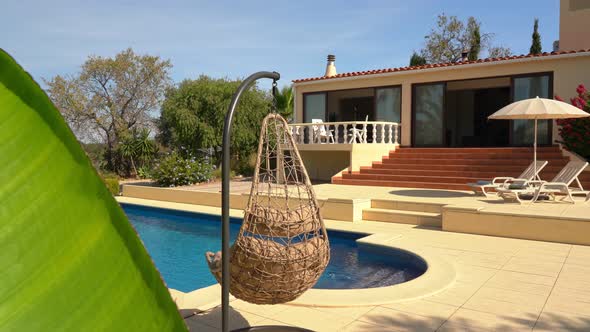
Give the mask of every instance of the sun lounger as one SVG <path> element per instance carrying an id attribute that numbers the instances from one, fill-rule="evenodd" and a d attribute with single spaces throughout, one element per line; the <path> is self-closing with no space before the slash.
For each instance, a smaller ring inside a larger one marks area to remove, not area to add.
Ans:
<path id="1" fill-rule="evenodd" d="M 565 195 L 560 201 L 567 201 L 571 203 L 575 203 L 573 195 L 585 195 L 588 201 L 590 191 L 584 190 L 578 178 L 581 173 L 587 166 L 589 162 L 579 161 L 570 161 L 550 182 L 534 180 L 523 184 L 521 188 L 498 188 L 499 196 L 506 200 L 515 200 L 522 204 L 521 197 L 527 195 L 532 197 L 530 201 L 532 203 L 537 201 L 544 197 L 548 197 L 554 200 L 556 195 Z M 575 187 L 571 185 L 575 183 Z"/>
<path id="2" fill-rule="evenodd" d="M 480 180 L 475 183 L 468 183 L 469 186 L 472 187 L 475 194 L 479 194 L 480 192 L 487 197 L 489 197 L 497 195 L 497 189 L 502 188 L 507 188 L 511 185 L 525 184 L 526 183 L 533 180 L 540 180 L 539 175 L 538 175 L 541 171 L 548 163 L 547 161 L 537 161 L 536 170 L 535 174 L 535 164 L 531 163 L 525 171 L 516 178 L 510 177 L 497 177 L 489 181 Z M 492 192 L 492 190 L 496 190 L 496 192 Z"/>

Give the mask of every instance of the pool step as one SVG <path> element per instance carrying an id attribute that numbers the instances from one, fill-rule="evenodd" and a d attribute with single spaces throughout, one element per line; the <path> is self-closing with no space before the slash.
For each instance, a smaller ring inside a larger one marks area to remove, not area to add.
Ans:
<path id="1" fill-rule="evenodd" d="M 369 208 L 363 209 L 363 219 L 375 221 L 397 223 L 410 224 L 431 227 L 442 227 L 442 220 L 441 213 L 417 211 L 376 208 Z"/>

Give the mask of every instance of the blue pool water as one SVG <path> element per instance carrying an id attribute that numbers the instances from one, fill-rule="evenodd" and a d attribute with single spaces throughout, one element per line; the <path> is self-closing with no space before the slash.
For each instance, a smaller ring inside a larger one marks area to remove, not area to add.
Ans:
<path id="1" fill-rule="evenodd" d="M 221 230 L 220 216 L 215 216 L 122 204 L 123 208 L 139 235 L 167 284 L 171 288 L 186 292 L 212 285 L 217 282 L 209 271 L 204 256 L 205 251 L 219 251 L 221 246 L 220 236 Z M 359 247 L 355 240 L 365 235 L 360 234 L 340 232 L 328 232 L 331 250 L 331 261 L 314 288 L 331 289 L 363 288 L 378 287 L 401 283 L 416 278 L 426 270 L 426 264 L 418 257 L 388 250 L 387 254 L 372 247 Z M 233 242 L 239 230 L 241 219 L 232 219 L 230 231 Z"/>

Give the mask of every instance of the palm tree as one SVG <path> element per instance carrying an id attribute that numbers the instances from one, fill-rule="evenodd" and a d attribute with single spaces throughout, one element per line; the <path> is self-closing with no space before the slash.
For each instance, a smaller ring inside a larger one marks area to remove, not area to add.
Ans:
<path id="1" fill-rule="evenodd" d="M 156 148 L 154 142 L 150 137 L 150 132 L 148 128 L 143 128 L 138 131 L 135 130 L 119 144 L 119 150 L 123 158 L 129 159 L 130 162 L 135 175 L 137 176 L 138 172 L 137 171 L 136 161 L 140 161 L 140 167 L 145 165 L 145 163 L 154 155 Z"/>
<path id="2" fill-rule="evenodd" d="M 150 136 L 150 130 L 146 128 L 142 128 L 139 132 L 135 137 L 135 150 L 137 158 L 141 161 L 142 165 L 140 166 L 144 166 L 147 161 L 150 160 L 156 151 L 156 146 L 154 140 Z"/>
<path id="3" fill-rule="evenodd" d="M 134 160 L 134 156 L 136 155 L 136 150 L 134 137 L 132 136 L 125 138 L 119 145 L 119 150 L 122 157 L 130 160 L 134 174 L 138 175 L 137 174 L 137 171 Z"/>
<path id="4" fill-rule="evenodd" d="M 293 103 L 294 105 L 293 98 L 294 98 L 292 90 L 290 86 L 285 86 L 277 92 L 276 95 L 276 102 L 277 112 L 282 116 L 289 122 L 292 117 L 293 113 Z"/>

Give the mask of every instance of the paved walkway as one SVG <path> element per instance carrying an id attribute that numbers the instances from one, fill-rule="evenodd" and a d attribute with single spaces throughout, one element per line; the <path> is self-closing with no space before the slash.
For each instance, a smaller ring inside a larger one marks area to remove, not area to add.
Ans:
<path id="1" fill-rule="evenodd" d="M 450 262 L 456 271 L 456 279 L 450 286 L 431 296 L 409 301 L 379 306 L 334 308 L 302 307 L 286 305 L 260 306 L 237 300 L 232 301 L 231 327 L 236 328 L 254 325 L 294 325 L 318 331 L 563 331 L 590 331 L 590 247 L 583 246 L 446 232 L 409 225 L 365 221 L 357 223 L 327 220 L 327 227 L 335 229 L 344 229 L 384 234 L 392 246 L 418 246 L 423 250 L 427 250 Z M 218 331 L 220 327 L 220 307 L 215 307 L 185 319 L 192 331 Z M 177 296 L 179 306 L 185 313 L 201 308 L 192 304 L 206 296 L 197 292 Z M 146 202 L 154 205 L 188 209 L 211 213 L 219 213 L 219 208 L 151 201 Z M 218 288 L 208 291 L 218 297 Z M 143 200 L 120 198 L 137 202 Z M 232 214 L 239 215 L 240 211 L 233 210 Z"/>
<path id="2" fill-rule="evenodd" d="M 499 197 L 488 198 L 473 194 L 473 192 L 430 189 L 422 189 L 364 186 L 340 185 L 326 183 L 313 185 L 318 199 L 337 198 L 349 199 L 362 198 L 377 199 L 448 205 L 459 205 L 463 207 L 476 207 L 490 212 L 548 216 L 564 216 L 590 220 L 590 203 L 584 203 L 585 197 L 576 197 L 577 204 L 550 201 L 531 204 L 506 203 Z M 211 183 L 180 187 L 176 189 L 213 192 L 221 192 L 221 182 Z M 246 193 L 250 191 L 251 183 L 248 179 L 238 181 L 231 181 L 230 188 L 231 193 Z"/>
<path id="3" fill-rule="evenodd" d="M 268 324 L 300 326 L 317 331 L 532 331 L 590 331 L 590 247 L 497 238 L 420 229 L 405 225 L 395 225 L 387 231 L 404 234 L 394 242 L 420 243 L 442 256 L 455 266 L 458 278 L 450 287 L 435 295 L 418 300 L 372 307 L 324 308 L 296 307 L 287 305 L 259 306 L 237 300 L 232 302 L 232 328 Z M 217 331 L 220 326 L 220 308 L 217 307 L 186 320 L 192 331 Z"/>

